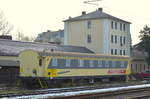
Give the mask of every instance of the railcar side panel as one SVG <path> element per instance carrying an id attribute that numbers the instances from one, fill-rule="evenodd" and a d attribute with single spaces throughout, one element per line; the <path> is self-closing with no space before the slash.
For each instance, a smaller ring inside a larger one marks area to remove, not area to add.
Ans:
<path id="1" fill-rule="evenodd" d="M 130 61 L 128 57 L 119 57 L 107 56 L 107 57 L 104 55 L 100 57 L 94 56 L 94 55 L 91 57 L 86 57 L 86 55 L 81 57 L 75 54 L 77 56 L 66 56 L 69 54 L 64 54 L 63 52 L 63 56 L 61 53 L 57 55 L 58 54 L 53 53 L 53 55 L 48 55 L 43 56 L 39 54 L 39 52 L 32 50 L 25 50 L 19 55 L 20 59 L 20 76 L 23 77 L 40 77 L 48 79 L 51 78 L 67 77 L 71 77 L 96 76 L 110 76 L 129 75 L 130 73 Z"/>

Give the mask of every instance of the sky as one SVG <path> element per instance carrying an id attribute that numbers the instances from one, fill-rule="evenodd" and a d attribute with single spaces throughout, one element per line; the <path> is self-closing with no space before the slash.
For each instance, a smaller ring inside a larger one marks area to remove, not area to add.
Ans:
<path id="1" fill-rule="evenodd" d="M 94 11 L 99 8 L 102 7 L 104 12 L 132 23 L 130 29 L 131 34 L 132 38 L 132 43 L 133 45 L 138 43 L 139 42 L 139 38 L 138 38 L 140 30 L 146 25 L 150 26 L 150 14 L 149 12 L 150 8 L 149 3 L 150 5 L 150 0 L 104 0 L 95 2 L 93 2 L 98 4 L 98 6 L 83 3 L 83 1 L 88 1 L 86 0 L 0 0 L 0 11 L 3 11 L 8 21 L 12 24 L 14 28 L 12 32 L 12 36 L 16 36 L 17 30 L 21 30 L 24 34 L 26 36 L 32 37 L 34 36 L 36 37 L 39 33 L 44 32 L 48 30 L 55 31 L 60 29 L 64 29 L 64 24 L 63 20 L 68 19 L 69 16 L 73 17 L 81 15 L 81 11 L 85 11 L 88 13 Z"/>

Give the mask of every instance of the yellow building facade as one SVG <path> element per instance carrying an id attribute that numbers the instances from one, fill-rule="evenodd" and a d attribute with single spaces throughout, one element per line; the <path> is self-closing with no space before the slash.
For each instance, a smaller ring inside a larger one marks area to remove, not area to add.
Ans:
<path id="1" fill-rule="evenodd" d="M 99 9 L 95 11 L 90 13 L 82 12 L 82 15 L 77 17 L 72 18 L 70 17 L 66 20 L 64 22 L 64 44 L 67 45 L 82 46 L 87 48 L 91 50 L 96 53 L 100 54 L 115 55 L 125 55 L 130 56 L 130 46 L 131 42 L 130 29 L 130 22 L 128 22 L 110 15 L 103 12 L 101 7 Z"/>

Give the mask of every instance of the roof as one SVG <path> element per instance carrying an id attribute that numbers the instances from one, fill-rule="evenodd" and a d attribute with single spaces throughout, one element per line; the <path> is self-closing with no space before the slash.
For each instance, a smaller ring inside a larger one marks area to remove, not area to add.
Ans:
<path id="1" fill-rule="evenodd" d="M 0 66 L 17 66 L 17 68 L 20 64 L 19 61 L 6 60 L 0 60 Z"/>
<path id="2" fill-rule="evenodd" d="M 73 21 L 85 20 L 90 19 L 106 19 L 104 18 L 109 19 L 110 19 L 126 22 L 124 23 L 129 23 L 130 25 L 130 22 L 126 21 L 121 19 L 108 14 L 103 12 L 104 11 L 99 10 L 95 10 L 97 11 L 94 11 L 90 13 L 81 15 L 82 16 L 73 17 L 75 18 L 70 18 L 66 20 L 64 20 L 64 22 Z"/>
<path id="3" fill-rule="evenodd" d="M 133 60 L 145 60 L 146 58 L 146 53 L 142 51 L 136 50 L 138 49 L 133 49 L 131 53 L 131 56 Z"/>
<path id="4" fill-rule="evenodd" d="M 9 55 L 7 56 L 12 55 L 14 56 L 17 55 L 22 51 L 27 49 L 31 49 L 39 51 L 51 50 L 53 49 L 55 51 L 70 52 L 86 53 L 95 53 L 90 50 L 84 47 L 72 46 L 58 45 L 46 43 L 29 42 L 14 41 L 10 40 L 0 40 L 0 55 L 2 56 L 6 55 L 4 56 Z"/>

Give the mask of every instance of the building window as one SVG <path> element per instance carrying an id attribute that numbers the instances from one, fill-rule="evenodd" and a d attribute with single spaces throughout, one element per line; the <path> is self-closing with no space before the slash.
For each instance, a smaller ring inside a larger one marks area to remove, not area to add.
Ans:
<path id="1" fill-rule="evenodd" d="M 117 22 L 115 22 L 115 28 L 117 31 Z"/>
<path id="2" fill-rule="evenodd" d="M 115 43 L 117 43 L 117 35 L 115 35 Z"/>
<path id="3" fill-rule="evenodd" d="M 111 49 L 111 55 L 113 55 L 113 49 Z"/>
<path id="4" fill-rule="evenodd" d="M 143 71 L 146 71 L 146 67 L 144 63 L 144 65 L 143 68 L 144 66 Z"/>
<path id="5" fill-rule="evenodd" d="M 122 23 L 120 23 L 120 31 L 122 31 Z"/>
<path id="6" fill-rule="evenodd" d="M 131 72 L 133 72 L 133 65 L 131 63 Z"/>
<path id="7" fill-rule="evenodd" d="M 123 28 L 123 30 L 126 31 L 126 25 L 124 23 Z"/>
<path id="8" fill-rule="evenodd" d="M 115 49 L 115 55 L 117 55 L 117 49 Z"/>
<path id="9" fill-rule="evenodd" d="M 113 40 L 114 36 L 112 34 L 111 36 L 111 41 L 113 44 Z"/>
<path id="10" fill-rule="evenodd" d="M 123 55 L 125 55 L 126 54 L 124 49 L 123 51 Z"/>
<path id="11" fill-rule="evenodd" d="M 126 42 L 126 38 L 124 36 L 123 41 L 125 45 Z"/>
<path id="12" fill-rule="evenodd" d="M 123 46 L 122 41 L 122 36 L 120 36 L 120 45 Z"/>
<path id="13" fill-rule="evenodd" d="M 142 72 L 142 64 L 140 64 L 140 72 Z"/>
<path id="14" fill-rule="evenodd" d="M 111 25 L 112 30 L 114 26 L 113 25 L 114 22 L 112 20 Z"/>
<path id="15" fill-rule="evenodd" d="M 87 42 L 90 43 L 91 43 L 91 35 L 89 33 L 87 36 Z"/>
<path id="16" fill-rule="evenodd" d="M 139 65 L 135 64 L 135 71 L 138 72 L 138 66 Z"/>
<path id="17" fill-rule="evenodd" d="M 122 55 L 122 50 L 120 50 L 120 55 Z"/>
<path id="18" fill-rule="evenodd" d="M 88 21 L 87 24 L 87 28 L 90 29 L 91 27 L 91 21 Z"/>

